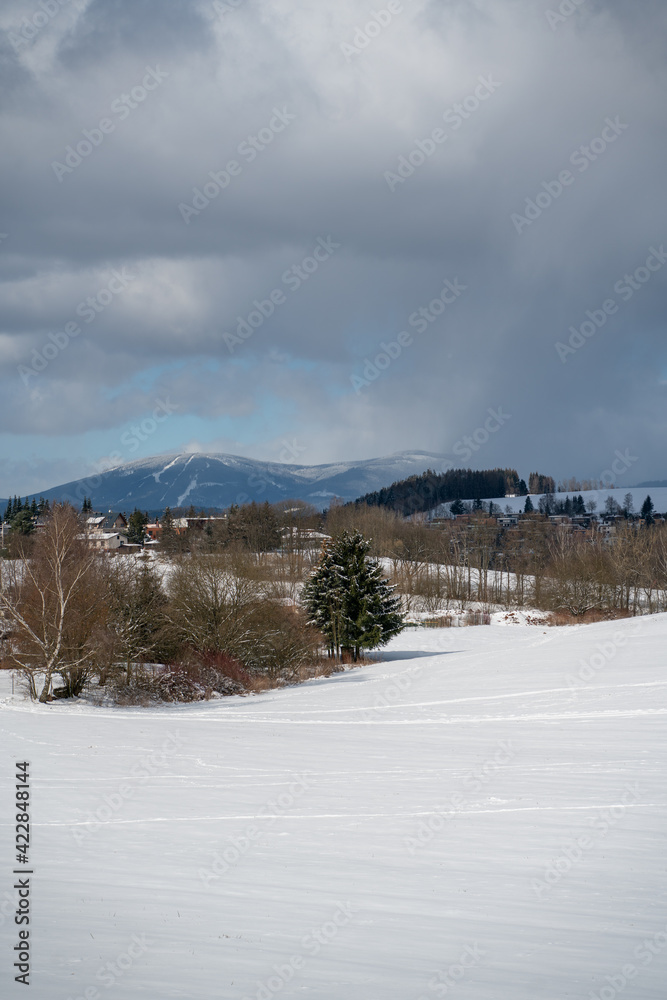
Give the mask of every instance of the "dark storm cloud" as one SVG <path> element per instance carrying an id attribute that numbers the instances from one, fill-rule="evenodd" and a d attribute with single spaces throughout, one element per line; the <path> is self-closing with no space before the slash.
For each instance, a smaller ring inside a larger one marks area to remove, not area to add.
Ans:
<path id="1" fill-rule="evenodd" d="M 302 434 L 311 462 L 419 447 L 445 453 L 483 422 L 490 407 L 504 406 L 512 419 L 470 460 L 474 464 L 542 465 L 557 475 L 596 474 L 620 446 L 636 450 L 638 478 L 661 475 L 665 385 L 664 296 L 666 267 L 636 272 L 665 242 L 664 10 L 662 4 L 579 3 L 406 2 L 379 18 L 357 0 L 306 8 L 289 0 L 227 4 L 94 1 L 81 11 L 64 9 L 15 52 L 17 27 L 39 7 L 21 3 L 5 15 L 4 70 L 9 84 L 3 117 L 0 285 L 3 423 L 14 433 L 71 435 L 77 426 L 115 427 L 143 412 L 160 388 L 171 392 L 184 416 L 245 422 L 277 398 L 282 431 Z M 440 301 L 446 279 L 466 289 L 451 302 Z M 187 443 L 187 433 L 174 418 L 174 449 Z M 107 291 L 122 269 L 132 278 L 117 292 Z M 339 245 L 317 261 L 318 240 Z M 48 348 L 42 371 L 25 374 Z M 67 340 L 68 322 L 81 328 Z"/>

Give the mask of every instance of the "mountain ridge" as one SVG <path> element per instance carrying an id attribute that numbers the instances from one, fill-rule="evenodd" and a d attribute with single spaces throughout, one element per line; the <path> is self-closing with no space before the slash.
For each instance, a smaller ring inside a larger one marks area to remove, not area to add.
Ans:
<path id="1" fill-rule="evenodd" d="M 335 496 L 347 501 L 406 477 L 423 472 L 448 460 L 445 456 L 430 452 L 410 450 L 378 458 L 307 465 L 279 462 L 268 462 L 225 453 L 208 452 L 194 453 L 175 452 L 139 459 L 113 467 L 98 474 L 71 481 L 27 496 L 42 496 L 50 501 L 69 501 L 79 506 L 85 497 L 90 497 L 94 508 L 101 510 L 124 510 L 136 507 L 155 511 L 169 507 L 226 508 L 229 504 L 299 499 L 324 508 Z M 6 505 L 7 500 L 0 500 L 0 505 Z"/>

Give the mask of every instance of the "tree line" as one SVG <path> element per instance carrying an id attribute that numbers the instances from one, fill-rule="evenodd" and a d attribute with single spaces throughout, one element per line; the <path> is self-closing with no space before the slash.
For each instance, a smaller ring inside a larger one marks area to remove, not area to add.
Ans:
<path id="1" fill-rule="evenodd" d="M 4 512 L 0 519 L 10 525 L 11 529 L 23 535 L 30 534 L 34 529 L 36 520 L 50 510 L 50 503 L 41 496 L 38 501 L 34 496 L 30 502 L 27 496 L 24 502 L 20 496 L 15 496 L 9 499 Z"/>
<path id="2" fill-rule="evenodd" d="M 489 470 L 450 470 L 441 474 L 430 470 L 420 475 L 415 475 L 396 482 L 386 488 L 366 494 L 352 502 L 357 506 L 367 506 L 384 507 L 405 516 L 428 511 L 442 503 L 473 497 L 481 499 L 505 496 L 509 493 L 515 495 L 524 495 L 528 492 L 525 482 L 520 479 L 515 469 L 497 469 Z"/>
<path id="3" fill-rule="evenodd" d="M 469 512 L 468 518 L 447 519 L 436 525 L 403 520 L 393 512 L 376 508 L 340 508 L 330 513 L 331 529 L 358 527 L 372 542 L 372 553 L 390 560 L 392 582 L 397 585 L 407 610 L 435 613 L 455 607 L 462 609 L 476 605 L 509 609 L 527 607 L 577 617 L 591 613 L 614 616 L 667 610 L 667 522 L 633 516 L 619 518 L 610 525 L 611 535 L 594 525 L 576 530 L 550 521 L 548 515 L 535 511 L 521 517 L 514 526 L 502 526 L 483 509 Z"/>
<path id="4" fill-rule="evenodd" d="M 323 652 L 328 650 L 329 658 L 357 660 L 365 649 L 382 645 L 403 628 L 399 605 L 376 562 L 369 557 L 369 544 L 356 532 L 328 542 L 302 600 L 286 602 L 278 575 L 262 572 L 247 546 L 237 542 L 216 553 L 195 551 L 160 562 L 147 557 L 111 558 L 90 546 L 82 529 L 82 514 L 66 504 L 55 504 L 40 531 L 20 541 L 12 559 L 0 560 L 0 633 L 3 662 L 21 671 L 33 699 L 77 696 L 91 684 L 119 701 L 166 700 L 195 700 L 215 694 L 229 694 L 299 680 L 330 668 L 323 665 Z"/>
<path id="5" fill-rule="evenodd" d="M 531 607 L 570 616 L 634 614 L 667 610 L 667 524 L 654 518 L 651 498 L 647 496 L 637 517 L 628 494 L 607 535 L 592 527 L 575 531 L 551 522 L 547 512 L 526 513 L 515 526 L 500 526 L 481 501 L 469 505 L 469 516 L 429 525 L 383 507 L 335 503 L 324 513 L 296 500 L 277 505 L 251 504 L 231 510 L 229 519 L 196 522 L 178 539 L 178 549 L 157 548 L 158 558 L 113 556 L 89 548 L 80 513 L 62 504 L 51 508 L 35 533 L 14 535 L 7 558 L 0 560 L 0 631 L 6 663 L 22 656 L 27 679 L 40 673 L 46 678 L 61 677 L 63 691 L 74 695 L 92 680 L 120 697 L 147 696 L 152 690 L 141 664 L 160 663 L 155 682 L 160 692 L 198 698 L 205 690 L 222 693 L 260 683 L 281 683 L 303 676 L 324 658 L 356 659 L 370 643 L 390 637 L 402 614 L 415 611 L 440 613 L 456 608 Z M 390 568 L 391 592 L 376 562 L 381 558 Z"/>

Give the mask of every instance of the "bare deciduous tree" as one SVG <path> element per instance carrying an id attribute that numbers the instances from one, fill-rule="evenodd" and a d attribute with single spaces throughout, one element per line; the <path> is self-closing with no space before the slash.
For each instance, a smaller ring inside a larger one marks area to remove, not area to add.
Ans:
<path id="1" fill-rule="evenodd" d="M 124 663 L 127 681 L 131 680 L 133 665 L 153 659 L 162 649 L 166 639 L 165 630 L 164 609 L 167 602 L 159 574 L 153 565 L 143 556 L 137 562 L 132 559 L 121 558 L 112 560 L 107 568 L 107 582 L 110 614 L 107 649 L 109 665 L 107 669 L 113 671 L 114 664 Z"/>
<path id="2" fill-rule="evenodd" d="M 78 513 L 70 505 L 57 505 L 53 509 L 45 527 L 36 537 L 29 548 L 19 548 L 16 558 L 3 563 L 0 569 L 0 609 L 11 630 L 8 659 L 26 676 L 31 697 L 44 702 L 50 697 L 53 676 L 59 673 L 63 677 L 68 694 L 79 693 L 93 665 L 105 610 L 102 578 L 98 571 L 99 555 L 92 550 L 83 536 Z M 36 690 L 41 677 L 41 691 Z"/>
<path id="3" fill-rule="evenodd" d="M 165 614 L 182 642 L 190 644 L 199 649 L 223 652 L 242 657 L 243 650 L 252 637 L 251 619 L 253 603 L 258 593 L 258 585 L 246 576 L 240 575 L 238 565 L 232 565 L 226 556 L 214 554 L 209 556 L 192 555 L 179 561 L 169 579 L 168 588 L 170 602 Z"/>

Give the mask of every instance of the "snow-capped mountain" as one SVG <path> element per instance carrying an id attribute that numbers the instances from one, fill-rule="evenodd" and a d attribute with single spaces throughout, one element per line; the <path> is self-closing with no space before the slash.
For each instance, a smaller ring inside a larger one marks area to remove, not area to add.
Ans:
<path id="1" fill-rule="evenodd" d="M 264 462 L 227 454 L 189 454 L 163 455 L 127 463 L 97 475 L 64 484 L 40 493 L 50 500 L 69 500 L 79 506 L 84 496 L 91 497 L 95 510 L 132 510 L 135 506 L 148 511 L 160 510 L 167 506 L 226 507 L 233 503 L 276 501 L 287 499 L 302 499 L 319 508 L 327 507 L 334 496 L 347 501 L 390 484 L 395 481 L 443 465 L 444 457 L 433 453 L 417 451 L 398 453 L 388 457 L 352 462 L 342 462 L 313 466 Z"/>

